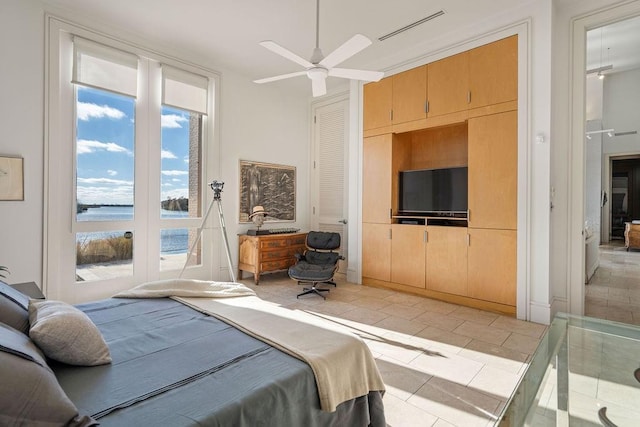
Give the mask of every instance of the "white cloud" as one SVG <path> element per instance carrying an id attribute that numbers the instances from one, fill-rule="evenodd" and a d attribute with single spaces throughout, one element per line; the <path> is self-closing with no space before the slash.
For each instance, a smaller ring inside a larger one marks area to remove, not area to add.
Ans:
<path id="1" fill-rule="evenodd" d="M 187 122 L 190 120 L 183 116 L 178 115 L 174 114 L 161 115 L 161 124 L 162 128 L 182 128 L 181 123 Z"/>
<path id="2" fill-rule="evenodd" d="M 161 150 L 161 158 L 164 159 L 177 159 L 177 157 L 171 151 L 165 150 Z"/>
<path id="3" fill-rule="evenodd" d="M 175 199 L 183 197 L 188 199 L 188 189 L 186 188 L 172 188 L 170 189 L 162 190 L 161 198 L 162 200 L 166 200 L 167 198 L 171 198 Z"/>
<path id="4" fill-rule="evenodd" d="M 163 183 L 162 185 L 166 187 L 173 187 L 173 184 L 169 183 Z"/>
<path id="5" fill-rule="evenodd" d="M 132 181 L 112 179 L 110 178 L 77 178 L 77 182 L 80 184 L 98 184 L 119 185 L 123 185 L 134 186 Z"/>
<path id="6" fill-rule="evenodd" d="M 128 205 L 133 204 L 133 182 L 104 179 L 97 183 L 100 179 L 88 178 L 86 179 L 78 179 L 77 194 L 78 201 L 87 204 L 121 204 Z"/>
<path id="7" fill-rule="evenodd" d="M 184 156 L 183 160 L 185 163 L 189 163 L 189 156 L 187 155 L 185 156 Z"/>
<path id="8" fill-rule="evenodd" d="M 83 139 L 77 141 L 77 154 L 84 154 L 91 153 L 99 151 L 118 152 L 124 152 L 122 153 L 132 154 L 128 149 L 122 146 L 112 142 L 108 142 L 106 143 L 98 141 L 92 140 L 81 140 Z"/>
<path id="9" fill-rule="evenodd" d="M 110 107 L 106 105 L 101 106 L 93 103 L 77 102 L 77 116 L 79 120 L 87 121 L 91 118 L 103 118 L 105 117 L 113 119 L 120 119 L 126 116 L 125 113 L 120 110 Z"/>
<path id="10" fill-rule="evenodd" d="M 111 176 L 115 176 L 119 173 L 117 171 L 113 170 L 107 170 L 107 174 Z"/>
<path id="11" fill-rule="evenodd" d="M 166 176 L 175 176 L 188 175 L 188 171 L 178 170 L 163 170 L 161 173 Z"/>
<path id="12" fill-rule="evenodd" d="M 173 178 L 172 181 L 173 182 L 182 182 L 182 180 L 177 178 Z"/>

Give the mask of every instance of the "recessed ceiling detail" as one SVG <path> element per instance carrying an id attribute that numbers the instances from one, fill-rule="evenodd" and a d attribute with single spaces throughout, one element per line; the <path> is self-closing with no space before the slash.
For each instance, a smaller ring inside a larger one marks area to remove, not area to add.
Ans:
<path id="1" fill-rule="evenodd" d="M 379 41 L 383 41 L 406 31 L 417 26 L 434 19 L 438 17 L 442 16 L 446 13 L 442 10 L 440 11 L 407 25 L 394 31 L 382 36 L 378 38 Z"/>

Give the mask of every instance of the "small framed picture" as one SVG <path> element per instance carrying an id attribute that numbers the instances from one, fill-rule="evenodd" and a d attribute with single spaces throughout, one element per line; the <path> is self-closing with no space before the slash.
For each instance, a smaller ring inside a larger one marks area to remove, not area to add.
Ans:
<path id="1" fill-rule="evenodd" d="M 24 183 L 23 158 L 15 157 L 8 157 L 0 156 L 0 201 L 20 201 L 24 200 Z"/>

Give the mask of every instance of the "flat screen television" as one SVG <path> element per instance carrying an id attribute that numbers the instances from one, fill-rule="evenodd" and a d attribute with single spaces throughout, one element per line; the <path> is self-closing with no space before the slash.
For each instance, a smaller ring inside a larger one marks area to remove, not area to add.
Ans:
<path id="1" fill-rule="evenodd" d="M 453 167 L 451 168 L 428 169 L 403 171 L 399 172 L 399 206 L 398 213 L 402 215 L 437 216 L 467 213 L 468 205 L 468 167 Z"/>

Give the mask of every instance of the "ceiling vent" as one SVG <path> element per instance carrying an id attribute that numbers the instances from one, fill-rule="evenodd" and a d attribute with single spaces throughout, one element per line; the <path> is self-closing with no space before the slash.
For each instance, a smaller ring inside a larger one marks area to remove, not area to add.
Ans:
<path id="1" fill-rule="evenodd" d="M 379 41 L 383 41 L 406 31 L 412 28 L 431 20 L 441 16 L 446 13 L 442 10 L 419 20 L 387 34 L 382 36 L 378 38 Z"/>

